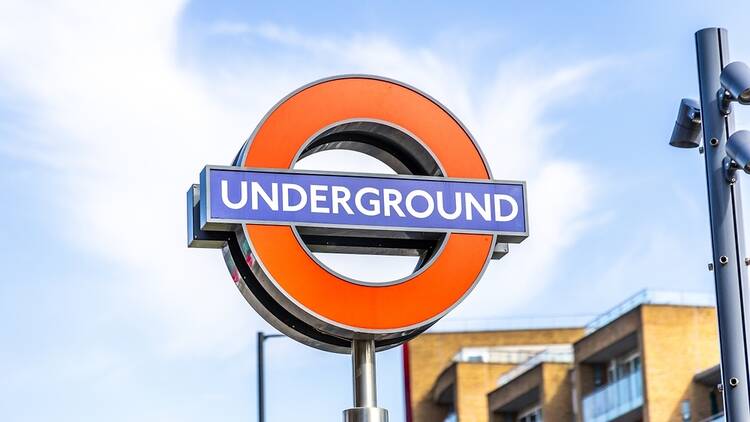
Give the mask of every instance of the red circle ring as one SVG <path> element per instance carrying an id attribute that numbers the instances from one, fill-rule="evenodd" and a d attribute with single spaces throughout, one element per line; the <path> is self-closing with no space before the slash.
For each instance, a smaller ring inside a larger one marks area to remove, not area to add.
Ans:
<path id="1" fill-rule="evenodd" d="M 244 234 L 250 248 L 248 259 L 256 264 L 250 266 L 265 290 L 288 311 L 323 332 L 348 338 L 364 335 L 400 335 L 432 324 L 453 308 L 470 292 L 488 264 L 496 240 L 494 235 L 482 234 L 448 233 L 441 250 L 425 267 L 398 283 L 382 286 L 353 283 L 325 267 L 312 257 L 291 226 L 259 225 L 245 225 Z M 417 89 L 396 81 L 373 76 L 347 75 L 318 81 L 297 90 L 282 100 L 264 117 L 243 149 L 239 163 L 244 167 L 289 169 L 293 167 L 300 151 L 312 137 L 323 129 L 344 121 L 381 121 L 403 129 L 418 138 L 440 163 L 445 177 L 490 180 L 490 170 L 478 146 L 464 126 L 442 105 Z"/>

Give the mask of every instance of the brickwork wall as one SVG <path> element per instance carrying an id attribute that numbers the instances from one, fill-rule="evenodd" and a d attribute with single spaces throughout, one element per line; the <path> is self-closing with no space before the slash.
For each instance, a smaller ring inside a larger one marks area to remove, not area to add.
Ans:
<path id="1" fill-rule="evenodd" d="M 572 395 L 570 377 L 570 372 L 571 366 L 567 364 L 557 363 L 546 363 L 542 365 L 543 372 L 542 405 L 542 412 L 544 420 L 565 422 L 573 420 Z"/>
<path id="2" fill-rule="evenodd" d="M 456 411 L 459 421 L 464 422 L 488 422 L 488 407 L 487 394 L 496 388 L 499 376 L 513 368 L 516 365 L 504 364 L 488 364 L 463 362 L 458 364 L 457 370 Z"/>
<path id="3" fill-rule="evenodd" d="M 718 363 L 720 359 L 719 352 L 716 313 L 714 308 L 705 308 L 649 305 L 641 307 L 643 352 L 644 384 L 647 407 L 644 417 L 646 422 L 682 422 L 681 402 L 697 395 L 701 387 L 692 381 L 695 374 Z"/>

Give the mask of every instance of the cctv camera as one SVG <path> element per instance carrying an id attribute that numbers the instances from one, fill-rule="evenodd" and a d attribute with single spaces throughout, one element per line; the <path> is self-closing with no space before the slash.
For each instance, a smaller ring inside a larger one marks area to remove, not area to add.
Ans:
<path id="1" fill-rule="evenodd" d="M 750 131 L 745 130 L 741 130 L 732 134 L 729 138 L 726 145 L 726 153 L 734 162 L 737 166 L 747 173 L 750 173 Z"/>
<path id="2" fill-rule="evenodd" d="M 750 69 L 744 62 L 733 62 L 725 66 L 720 75 L 720 81 L 722 86 L 733 100 L 735 100 L 742 104 L 750 104 Z"/>
<path id="3" fill-rule="evenodd" d="M 679 108 L 677 117 L 670 140 L 670 145 L 681 148 L 694 148 L 699 146 L 701 133 L 701 121 L 699 104 L 695 100 L 689 99 L 682 99 Z"/>

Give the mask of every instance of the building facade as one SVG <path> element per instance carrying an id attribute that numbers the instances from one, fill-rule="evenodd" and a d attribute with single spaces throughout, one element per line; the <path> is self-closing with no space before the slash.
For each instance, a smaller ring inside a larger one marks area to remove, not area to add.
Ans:
<path id="1" fill-rule="evenodd" d="M 546 346 L 572 343 L 583 335 L 583 328 L 565 328 L 559 329 L 512 330 L 450 333 L 426 333 L 409 342 L 405 348 L 408 363 L 406 370 L 409 381 L 405 387 L 407 398 L 407 418 L 414 422 L 469 421 L 484 422 L 488 421 L 487 402 L 487 393 L 495 387 L 499 377 L 544 350 Z"/>
<path id="2" fill-rule="evenodd" d="M 689 422 L 723 421 L 720 384 L 719 353 L 716 315 L 712 296 L 679 293 L 643 291 L 580 328 L 489 331 L 484 332 L 428 333 L 410 342 L 405 349 L 407 381 L 407 422 L 543 422 Z"/>
<path id="3" fill-rule="evenodd" d="M 572 420 L 573 416 L 570 399 L 571 395 L 571 385 L 568 379 L 573 360 L 573 351 L 571 345 L 559 345 L 549 347 L 499 377 L 496 386 L 487 396 L 490 422 L 507 422 L 511 421 L 532 422 L 539 422 L 543 420 L 543 415 L 554 415 L 561 420 Z"/>

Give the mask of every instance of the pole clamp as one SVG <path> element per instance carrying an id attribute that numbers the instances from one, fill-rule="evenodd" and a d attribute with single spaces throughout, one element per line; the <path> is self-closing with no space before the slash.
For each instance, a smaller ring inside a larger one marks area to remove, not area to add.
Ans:
<path id="1" fill-rule="evenodd" d="M 728 157 L 724 157 L 722 162 L 723 172 L 725 179 L 729 184 L 734 184 L 736 181 L 737 164 L 733 160 Z"/>

